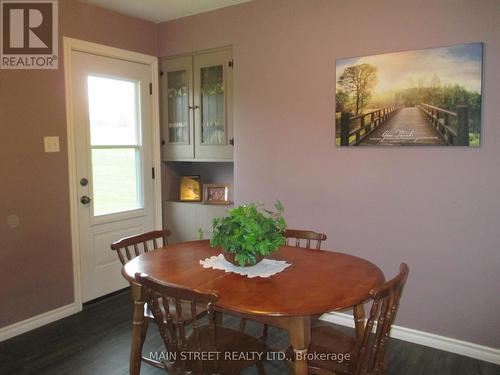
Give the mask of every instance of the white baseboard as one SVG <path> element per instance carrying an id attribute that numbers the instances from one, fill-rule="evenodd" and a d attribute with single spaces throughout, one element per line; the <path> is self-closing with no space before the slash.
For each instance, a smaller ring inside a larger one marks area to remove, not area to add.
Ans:
<path id="1" fill-rule="evenodd" d="M 412 329 L 399 326 L 393 324 L 391 332 L 391 337 L 405 341 L 414 343 L 446 351 L 488 362 L 494 363 L 500 365 L 500 349 L 497 349 L 468 342 Z M 321 320 L 349 327 L 354 327 L 354 321 L 352 315 L 341 313 L 329 313 L 322 316 Z"/>
<path id="2" fill-rule="evenodd" d="M 80 311 L 80 309 L 75 302 L 33 317 L 13 324 L 5 327 L 0 328 L 0 342 L 29 331 L 40 327 L 76 313 Z"/>

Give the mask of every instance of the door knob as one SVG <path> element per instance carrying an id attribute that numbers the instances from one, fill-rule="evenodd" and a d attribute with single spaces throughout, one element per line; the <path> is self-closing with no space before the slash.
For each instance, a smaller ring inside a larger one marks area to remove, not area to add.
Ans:
<path id="1" fill-rule="evenodd" d="M 90 203 L 91 202 L 91 198 L 87 196 L 82 196 L 80 200 L 82 204 L 84 204 L 85 205 Z"/>

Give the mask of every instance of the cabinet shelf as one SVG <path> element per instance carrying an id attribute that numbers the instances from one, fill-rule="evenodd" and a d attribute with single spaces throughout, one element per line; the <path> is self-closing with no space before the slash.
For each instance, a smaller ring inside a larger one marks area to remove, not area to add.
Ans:
<path id="1" fill-rule="evenodd" d="M 195 159 L 185 158 L 167 158 L 163 160 L 166 162 L 214 162 L 216 163 L 233 162 L 233 159 L 221 159 L 199 158 Z"/>
<path id="2" fill-rule="evenodd" d="M 185 204 L 198 205 L 214 207 L 226 207 L 230 208 L 234 207 L 234 202 L 230 202 L 229 204 L 208 204 L 201 201 L 189 201 L 171 200 L 165 200 L 162 202 L 177 203 Z"/>
<path id="3" fill-rule="evenodd" d="M 162 162 L 162 188 L 163 210 L 163 227 L 172 230 L 172 237 L 170 242 L 174 243 L 198 239 L 200 227 L 204 239 L 211 238 L 211 227 L 213 218 L 218 217 L 225 216 L 228 210 L 234 207 L 233 204 L 227 205 L 215 205 L 205 204 L 200 201 L 180 201 L 179 188 L 180 176 L 187 175 L 200 175 L 202 184 L 227 183 L 234 187 L 234 165 L 232 161 L 224 163 L 220 162 L 203 162 L 191 161 L 187 162 L 173 161 L 171 162 Z M 234 201 L 234 192 L 231 188 L 229 196 L 230 201 Z"/>

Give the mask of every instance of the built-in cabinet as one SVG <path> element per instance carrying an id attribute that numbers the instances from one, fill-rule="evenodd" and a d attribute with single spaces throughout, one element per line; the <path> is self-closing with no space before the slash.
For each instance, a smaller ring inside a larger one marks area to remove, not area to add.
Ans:
<path id="1" fill-rule="evenodd" d="M 161 101 L 162 153 L 164 161 L 228 161 L 233 160 L 233 148 L 234 142 L 233 133 L 232 98 L 232 50 L 228 48 L 199 52 L 183 56 L 162 58 L 160 63 L 161 75 Z"/>
<path id="2" fill-rule="evenodd" d="M 180 56 L 160 58 L 161 96 L 162 172 L 163 225 L 172 231 L 170 242 L 174 243 L 210 237 L 213 218 L 225 216 L 230 205 L 224 206 L 210 205 L 199 202 L 180 202 L 179 197 L 179 180 L 182 175 L 200 175 L 202 183 L 227 184 L 231 186 L 230 201 L 234 193 L 233 148 L 233 117 L 232 113 L 233 65 L 231 48 L 222 48 L 214 50 L 196 52 Z"/>

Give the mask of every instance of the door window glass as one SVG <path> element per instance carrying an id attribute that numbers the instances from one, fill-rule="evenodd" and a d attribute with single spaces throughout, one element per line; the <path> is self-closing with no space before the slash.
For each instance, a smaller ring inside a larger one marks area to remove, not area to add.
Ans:
<path id="1" fill-rule="evenodd" d="M 94 216 L 116 213 L 136 209 L 143 207 L 142 186 L 142 155 L 139 93 L 139 86 L 137 82 L 113 78 L 94 76 L 88 76 L 88 94 L 92 181 Z"/>

